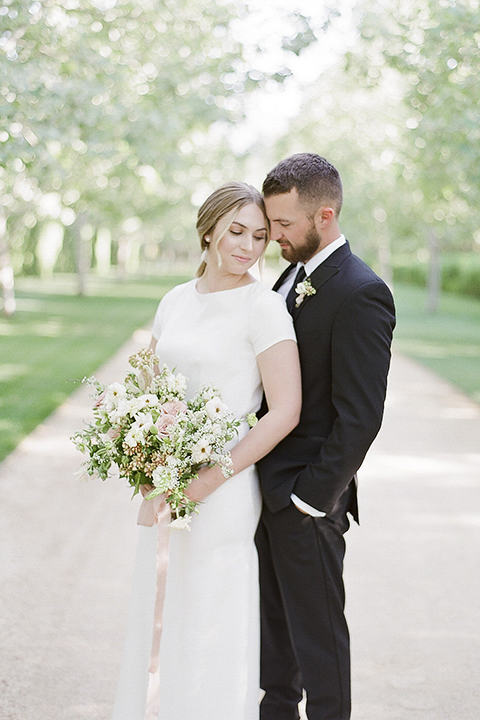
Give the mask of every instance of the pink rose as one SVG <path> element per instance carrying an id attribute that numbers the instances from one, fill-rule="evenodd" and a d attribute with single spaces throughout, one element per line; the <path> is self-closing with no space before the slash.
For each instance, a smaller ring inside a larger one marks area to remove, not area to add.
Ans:
<path id="1" fill-rule="evenodd" d="M 181 401 L 169 401 L 160 406 L 160 410 L 167 415 L 173 415 L 173 416 L 187 412 L 187 404 Z"/>
<path id="2" fill-rule="evenodd" d="M 176 416 L 169 414 L 162 414 L 158 419 L 155 425 L 157 426 L 159 436 L 164 438 L 168 436 L 168 428 L 176 423 Z"/>
<path id="3" fill-rule="evenodd" d="M 107 436 L 112 440 L 116 439 L 120 436 L 121 432 L 120 428 L 118 427 L 111 427 L 107 432 Z"/>

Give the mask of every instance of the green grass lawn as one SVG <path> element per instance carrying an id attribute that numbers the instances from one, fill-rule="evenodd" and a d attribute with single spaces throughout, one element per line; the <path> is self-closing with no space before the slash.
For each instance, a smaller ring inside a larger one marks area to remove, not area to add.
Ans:
<path id="1" fill-rule="evenodd" d="M 125 282 L 90 279 L 87 297 L 76 297 L 74 277 L 62 276 L 46 283 L 36 278 L 23 278 L 17 284 L 18 311 L 10 321 L 0 317 L 0 461 L 27 434 L 56 408 L 77 386 L 75 381 L 91 374 L 127 340 L 136 329 L 151 321 L 160 297 L 172 286 L 189 278 L 177 276 Z M 395 288 L 398 321 L 394 342 L 398 350 L 418 360 L 480 402 L 480 300 L 444 294 L 438 314 L 430 315 L 425 312 L 425 292 L 419 288 L 397 284 Z"/>
<path id="2" fill-rule="evenodd" d="M 183 277 L 158 278 L 139 281 L 127 281 L 90 279 L 87 298 L 75 296 L 75 279 L 64 276 L 45 283 L 36 278 L 21 278 L 17 284 L 18 310 L 11 320 L 0 317 L 0 460 L 4 458 L 17 444 L 61 403 L 78 386 L 74 381 L 90 375 L 105 361 L 139 328 L 152 320 L 160 297 L 172 286 L 187 279 Z"/>
<path id="3" fill-rule="evenodd" d="M 417 360 L 458 387 L 480 403 L 480 300 L 451 294 L 443 294 L 438 312 L 432 316 L 425 312 L 426 293 L 423 289 L 407 285 L 396 284 L 394 290 L 395 299 L 397 307 L 397 326 L 394 337 L 395 348 Z"/>

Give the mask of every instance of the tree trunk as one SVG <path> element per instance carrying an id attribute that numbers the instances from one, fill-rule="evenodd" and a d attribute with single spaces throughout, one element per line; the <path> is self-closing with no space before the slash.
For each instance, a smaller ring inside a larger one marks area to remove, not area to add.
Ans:
<path id="1" fill-rule="evenodd" d="M 72 231 L 74 235 L 75 245 L 75 253 L 77 276 L 77 294 L 80 296 L 86 296 L 86 285 L 89 267 L 90 267 L 90 254 L 87 247 L 87 242 L 83 235 L 82 230 L 87 222 L 87 218 L 86 213 L 79 214 L 72 227 Z"/>
<path id="2" fill-rule="evenodd" d="M 427 302 L 426 309 L 428 313 L 433 314 L 437 312 L 438 308 L 441 290 L 441 275 L 440 250 L 438 241 L 434 234 L 433 229 L 428 229 L 429 255 L 429 262 L 427 282 Z"/>
<path id="3" fill-rule="evenodd" d="M 14 284 L 14 274 L 11 264 L 9 248 L 7 243 L 6 234 L 6 221 L 3 215 L 0 215 L 0 283 L 2 302 L 2 308 L 4 316 L 11 317 L 15 312 L 16 308 L 16 304 Z"/>
<path id="4" fill-rule="evenodd" d="M 391 250 L 388 235 L 385 233 L 378 236 L 377 253 L 379 265 L 380 277 L 383 279 L 390 289 L 393 289 L 393 280 L 392 261 Z"/>

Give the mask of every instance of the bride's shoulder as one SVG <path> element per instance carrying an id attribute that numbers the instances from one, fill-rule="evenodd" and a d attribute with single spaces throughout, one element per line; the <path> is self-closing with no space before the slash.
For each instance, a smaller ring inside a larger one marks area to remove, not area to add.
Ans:
<path id="1" fill-rule="evenodd" d="M 172 300 L 176 300 L 183 295 L 190 293 L 194 289 L 195 285 L 197 279 L 195 278 L 186 282 L 176 285 L 172 288 L 162 297 L 161 302 L 169 302 Z"/>
<path id="2" fill-rule="evenodd" d="M 270 308 L 275 312 L 283 314 L 283 313 L 287 312 L 285 302 L 282 296 L 272 290 L 263 282 L 257 279 L 252 285 L 252 305 L 255 310 L 262 310 Z"/>

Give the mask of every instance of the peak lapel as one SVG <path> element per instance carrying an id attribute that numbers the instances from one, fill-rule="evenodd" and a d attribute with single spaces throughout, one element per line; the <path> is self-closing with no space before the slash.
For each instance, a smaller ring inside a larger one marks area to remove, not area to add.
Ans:
<path id="1" fill-rule="evenodd" d="M 275 283 L 273 287 L 273 291 L 278 291 L 278 290 L 281 286 L 292 269 L 296 267 L 296 264 L 290 264 L 283 272 L 280 276 Z"/>
<path id="2" fill-rule="evenodd" d="M 309 277 L 312 286 L 316 291 L 333 276 L 337 274 L 341 265 L 346 258 L 352 254 L 348 242 L 347 242 L 339 248 L 313 271 Z M 312 300 L 316 296 L 306 296 L 297 308 L 295 305 L 292 312 L 293 319 L 297 318 L 302 309 L 306 303 Z"/>
<path id="3" fill-rule="evenodd" d="M 316 291 L 332 277 L 338 273 L 338 267 L 328 267 L 321 265 L 310 275 L 310 282 L 312 286 Z M 294 305 L 292 312 L 293 318 L 297 318 L 306 303 L 312 300 L 316 295 L 305 296 L 302 302 L 298 306 Z"/>

